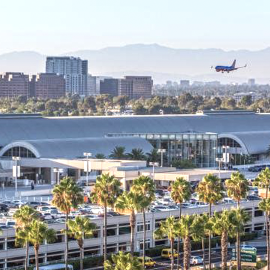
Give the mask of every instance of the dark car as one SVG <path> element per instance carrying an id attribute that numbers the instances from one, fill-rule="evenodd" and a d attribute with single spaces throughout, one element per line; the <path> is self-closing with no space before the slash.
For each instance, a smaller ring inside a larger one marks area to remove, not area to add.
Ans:
<path id="1" fill-rule="evenodd" d="M 1 203 L 0 204 L 0 211 L 3 212 L 8 212 L 9 208 L 8 205 Z"/>

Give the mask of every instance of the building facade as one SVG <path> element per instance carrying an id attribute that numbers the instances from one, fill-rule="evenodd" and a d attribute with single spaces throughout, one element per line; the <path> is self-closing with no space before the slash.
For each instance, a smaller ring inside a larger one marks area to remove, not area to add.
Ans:
<path id="1" fill-rule="evenodd" d="M 52 74 L 48 73 L 40 73 L 40 74 L 33 76 L 32 77 L 30 90 L 31 88 L 31 95 L 42 99 L 56 99 L 65 96 L 65 80 L 63 76 L 63 75 Z"/>
<path id="2" fill-rule="evenodd" d="M 148 76 L 125 76 L 124 79 L 120 79 L 119 81 L 118 88 L 118 95 L 125 96 L 127 96 L 132 99 L 137 99 L 142 97 L 145 98 L 150 98 L 152 94 L 153 84 L 153 82 L 152 77 Z"/>
<path id="3" fill-rule="evenodd" d="M 100 82 L 100 94 L 108 94 L 114 97 L 114 96 L 118 96 L 118 79 L 108 78 L 110 79 L 105 79 L 101 81 Z"/>
<path id="4" fill-rule="evenodd" d="M 107 248 L 108 253 L 116 253 L 120 251 L 130 251 L 130 235 L 129 214 L 115 217 L 108 217 L 107 234 L 108 239 Z M 25 249 L 15 245 L 15 228 L 4 229 L 0 237 L 0 269 L 12 269 L 18 267 L 23 267 L 25 258 Z M 41 264 L 51 263 L 64 260 L 64 255 L 65 247 L 63 229 L 64 231 L 64 223 L 55 223 L 48 226 L 56 231 L 56 238 L 54 243 L 47 243 L 46 241 L 40 245 L 39 256 L 39 260 Z M 173 216 L 178 217 L 180 210 L 152 213 L 146 213 L 146 250 L 152 247 L 169 246 L 169 242 L 167 238 L 158 240 L 153 238 L 153 233 L 167 217 Z M 92 238 L 86 238 L 84 242 L 85 257 L 97 256 L 103 254 L 103 218 L 97 218 L 90 221 L 95 223 L 97 228 Z M 258 202 L 244 202 L 240 205 L 251 217 L 250 221 L 245 226 L 245 232 L 250 232 L 254 231 L 259 233 L 264 230 L 264 215 L 262 211 L 258 209 Z M 141 214 L 137 214 L 136 218 L 135 235 L 135 251 L 141 252 L 142 248 L 143 234 L 143 219 Z M 80 254 L 77 241 L 71 240 L 69 243 L 69 252 L 68 256 L 70 259 L 75 258 L 79 259 Z M 191 214 L 200 214 L 208 211 L 208 206 L 204 207 L 194 208 L 188 209 L 184 207 L 182 215 Z M 235 206 L 235 204 L 220 204 L 213 206 L 213 211 L 221 211 Z M 29 252 L 30 260 L 30 264 L 34 264 L 34 250 L 31 245 Z"/>
<path id="5" fill-rule="evenodd" d="M 0 76 L 0 98 L 14 98 L 20 96 L 24 96 L 28 98 L 30 95 L 30 90 L 29 75 L 26 75 L 23 73 L 8 72 L 1 75 Z"/>
<path id="6" fill-rule="evenodd" d="M 65 79 L 66 83 L 66 93 L 75 94 L 85 96 L 87 93 L 87 87 L 88 65 L 88 60 L 81 60 L 80 58 L 70 57 L 47 57 L 46 64 L 46 73 L 53 73 L 63 75 Z"/>
<path id="7" fill-rule="evenodd" d="M 96 76 L 91 76 L 93 75 L 88 74 L 87 79 L 87 91 L 86 96 L 94 96 L 98 95 L 97 92 L 97 85 L 96 85 L 97 83 Z"/>

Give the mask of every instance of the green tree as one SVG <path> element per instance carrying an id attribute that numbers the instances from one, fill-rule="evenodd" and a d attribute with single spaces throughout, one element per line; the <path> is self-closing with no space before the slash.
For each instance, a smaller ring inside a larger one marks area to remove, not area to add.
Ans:
<path id="1" fill-rule="evenodd" d="M 36 210 L 31 207 L 27 205 L 24 205 L 16 211 L 13 215 L 13 219 L 15 220 L 16 224 L 16 240 L 18 231 L 23 230 L 25 230 L 33 220 L 37 220 L 39 218 L 39 214 Z M 17 240 L 17 244 L 20 244 L 26 248 L 25 265 L 25 270 L 27 270 L 29 265 L 29 238 L 28 240 L 25 236 L 24 240 L 26 241 L 22 243 L 19 243 Z"/>
<path id="2" fill-rule="evenodd" d="M 83 190 L 77 185 L 73 179 L 69 177 L 64 177 L 59 184 L 55 185 L 55 186 L 52 193 L 53 193 L 53 197 L 52 204 L 58 208 L 59 210 L 65 214 L 65 242 L 66 246 L 65 251 L 65 264 L 66 270 L 67 270 L 68 258 L 68 223 L 69 215 L 71 211 L 71 209 L 77 209 L 79 205 L 83 203 Z"/>
<path id="3" fill-rule="evenodd" d="M 190 239 L 193 233 L 193 223 L 195 216 L 193 215 L 185 215 L 184 217 L 183 215 L 180 221 L 180 235 L 181 235 L 183 239 L 184 251 L 183 266 L 184 270 L 189 270 L 190 266 L 191 247 L 191 243 Z"/>
<path id="4" fill-rule="evenodd" d="M 157 239 L 161 239 L 168 238 L 170 242 L 171 250 L 171 270 L 175 269 L 174 268 L 174 241 L 175 239 L 179 234 L 180 227 L 178 226 L 180 225 L 178 221 L 178 224 L 173 216 L 172 216 L 163 221 L 160 223 L 160 227 L 156 230 L 154 232 L 154 238 Z"/>
<path id="5" fill-rule="evenodd" d="M 246 198 L 249 188 L 248 182 L 244 175 L 239 172 L 236 172 L 232 173 L 231 178 L 225 181 L 225 185 L 227 189 L 227 195 L 236 201 L 237 201 L 237 208 L 240 209 L 240 201 L 245 198 Z M 240 244 L 240 232 L 237 232 L 237 237 L 236 235 L 237 241 L 237 269 L 240 270 L 241 268 Z"/>
<path id="6" fill-rule="evenodd" d="M 21 230 L 18 235 L 18 239 L 23 238 L 29 239 L 30 243 L 34 246 L 35 254 L 35 256 L 36 270 L 39 270 L 39 248 L 42 243 L 46 240 L 49 243 L 54 241 L 55 239 L 55 232 L 53 229 L 49 229 L 47 225 L 47 224 L 38 220 L 33 220 L 27 228 L 27 229 L 23 231 Z"/>
<path id="7" fill-rule="evenodd" d="M 146 231 L 146 227 L 145 212 L 155 198 L 155 187 L 154 180 L 149 177 L 145 176 L 141 176 L 138 178 L 133 180 L 133 184 L 131 188 L 131 191 L 136 192 L 134 193 L 138 195 L 142 198 L 140 202 L 140 211 L 142 212 L 143 216 L 143 268 L 145 265 L 145 251 Z"/>
<path id="8" fill-rule="evenodd" d="M 83 270 L 84 252 L 84 239 L 87 237 L 92 237 L 95 229 L 96 229 L 96 225 L 95 224 L 90 222 L 90 221 L 87 217 L 75 216 L 77 217 L 73 220 L 68 220 L 68 234 L 76 239 L 79 247 L 80 249 L 80 270 Z"/>
<path id="9" fill-rule="evenodd" d="M 227 270 L 227 266 L 228 248 L 228 237 L 229 235 L 234 236 L 231 234 L 232 228 L 231 217 L 232 213 L 228 210 L 224 210 L 220 213 L 215 212 L 213 216 L 212 218 L 211 216 L 210 222 L 212 225 L 212 229 L 214 233 L 221 236 L 221 250 L 222 266 L 222 270 Z"/>
<path id="10" fill-rule="evenodd" d="M 120 146 L 116 146 L 113 150 L 110 155 L 110 158 L 117 159 L 122 159 L 126 158 L 125 149 L 125 147 Z"/>
<path id="11" fill-rule="evenodd" d="M 95 156 L 96 159 L 106 159 L 106 156 L 105 155 L 101 153 L 97 153 Z"/>
<path id="12" fill-rule="evenodd" d="M 112 254 L 112 262 L 108 260 L 104 262 L 104 270 L 124 270 L 122 269 L 129 270 L 142 270 L 144 269 L 142 265 L 139 261 L 137 257 L 133 257 L 130 253 L 124 254 L 124 253 L 120 251 L 119 254 Z"/>
<path id="13" fill-rule="evenodd" d="M 270 236 L 269 227 L 269 211 L 267 210 L 268 202 L 268 196 L 270 185 L 270 169 L 267 167 L 265 170 L 261 171 L 257 178 L 254 180 L 253 185 L 263 189 L 265 189 L 265 198 L 266 198 L 263 203 L 262 201 L 261 208 L 265 213 L 265 229 L 266 233 L 267 251 L 267 270 L 270 270 L 270 243 L 269 234 Z"/>
<path id="14" fill-rule="evenodd" d="M 236 244 L 237 262 L 237 269 L 241 269 L 241 244 L 240 237 L 244 232 L 244 226 L 250 219 L 250 215 L 244 210 L 240 208 L 239 208 L 231 210 L 231 212 L 230 221 L 232 225 L 232 228 L 231 233 L 235 235 L 236 235 Z"/>
<path id="15" fill-rule="evenodd" d="M 145 160 L 146 158 L 142 149 L 140 148 L 134 148 L 134 150 L 133 148 L 129 154 L 128 152 L 128 157 L 132 160 Z"/>
<path id="16" fill-rule="evenodd" d="M 190 182 L 186 180 L 182 177 L 179 177 L 172 183 L 171 188 L 171 197 L 176 204 L 179 204 L 179 220 L 181 219 L 182 209 L 182 203 L 189 200 L 191 196 L 191 187 Z M 177 268 L 179 268 L 180 248 L 180 236 L 178 237 L 177 250 L 177 255 L 178 253 L 177 262 Z"/>
<path id="17" fill-rule="evenodd" d="M 147 156 L 148 162 L 159 162 L 160 158 L 160 154 L 159 154 L 157 149 L 153 148 L 150 152 L 146 154 Z"/>
<path id="18" fill-rule="evenodd" d="M 192 237 L 194 241 L 201 241 L 202 246 L 203 258 L 203 263 L 204 269 L 206 269 L 205 260 L 205 238 L 207 234 L 208 236 L 211 231 L 211 227 L 209 224 L 209 216 L 205 213 L 201 215 L 196 215 L 193 222 L 193 230 Z"/>
<path id="19" fill-rule="evenodd" d="M 134 243 L 136 220 L 136 212 L 140 211 L 141 204 L 140 203 L 142 199 L 140 195 L 132 191 L 128 191 L 130 192 L 125 192 L 117 198 L 116 205 L 115 203 L 115 208 L 120 210 L 129 211 L 130 213 L 130 218 L 131 236 L 131 254 L 134 255 Z"/>
<path id="20" fill-rule="evenodd" d="M 113 176 L 111 176 L 108 174 L 102 174 L 101 176 L 97 177 L 95 185 L 93 190 L 90 195 L 92 201 L 99 204 L 103 206 L 104 210 L 104 217 L 103 222 L 104 220 L 103 231 L 103 239 L 104 263 L 107 259 L 107 209 L 108 207 L 112 207 L 114 206 L 117 199 L 120 194 L 120 188 L 121 184 L 120 181 Z"/>
<path id="21" fill-rule="evenodd" d="M 259 204 L 259 209 L 265 212 L 265 229 L 266 233 L 267 251 L 267 270 L 269 270 L 270 269 L 270 265 L 269 248 L 270 244 L 269 243 L 269 223 L 270 205 L 270 198 L 266 198 L 268 199 L 263 199 Z"/>
<path id="22" fill-rule="evenodd" d="M 197 190 L 199 197 L 200 201 L 202 201 L 209 204 L 209 217 L 211 217 L 212 213 L 212 205 L 221 200 L 223 196 L 222 195 L 222 188 L 221 181 L 218 177 L 211 174 L 207 174 L 202 180 L 199 184 Z M 209 234 L 209 269 L 211 270 L 211 240 L 212 236 L 210 232 Z"/>

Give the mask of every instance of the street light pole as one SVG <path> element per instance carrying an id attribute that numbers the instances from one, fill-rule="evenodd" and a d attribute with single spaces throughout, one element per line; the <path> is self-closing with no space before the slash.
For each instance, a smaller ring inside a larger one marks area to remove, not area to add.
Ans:
<path id="1" fill-rule="evenodd" d="M 12 157 L 12 160 L 16 161 L 15 162 L 15 166 L 13 168 L 13 175 L 15 179 L 14 178 L 15 182 L 15 197 L 17 194 L 18 185 L 17 181 L 18 183 L 18 178 L 20 175 L 20 170 L 18 164 L 19 160 L 21 160 L 21 158 L 19 157 Z"/>
<path id="2" fill-rule="evenodd" d="M 83 154 L 86 158 L 86 178 L 87 186 L 89 186 L 89 157 L 93 156 L 92 155 L 92 153 L 86 152 L 83 153 Z"/>
<path id="3" fill-rule="evenodd" d="M 158 149 L 158 153 L 162 154 L 161 155 L 161 167 L 163 167 L 163 155 L 166 151 L 166 149 Z"/>
<path id="4" fill-rule="evenodd" d="M 152 174 L 152 178 L 154 182 L 155 180 L 155 167 L 159 166 L 159 163 L 157 162 L 150 162 L 149 165 L 152 166 L 153 166 Z"/>
<path id="5" fill-rule="evenodd" d="M 63 169 L 59 168 L 54 168 L 53 172 L 54 171 L 56 174 L 57 172 L 57 184 L 60 184 L 60 173 L 63 173 L 65 171 Z"/>

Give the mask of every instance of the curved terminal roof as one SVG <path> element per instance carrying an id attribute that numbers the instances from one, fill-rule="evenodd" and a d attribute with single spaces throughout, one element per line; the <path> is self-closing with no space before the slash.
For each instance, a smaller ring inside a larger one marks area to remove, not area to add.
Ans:
<path id="1" fill-rule="evenodd" d="M 88 138 L 66 139 L 39 140 L 17 141 L 9 144 L 0 150 L 0 157 L 8 150 L 14 147 L 24 147 L 31 151 L 37 158 L 63 158 L 72 159 L 79 158 L 83 157 L 83 152 L 91 152 L 93 157 L 97 154 L 104 154 L 107 158 L 116 146 L 121 146 L 125 147 L 126 153 L 132 152 L 130 151 L 135 148 L 139 148 L 143 149 L 146 154 L 151 151 L 153 147 L 147 140 L 141 138 L 135 137 L 128 137 L 126 138 Z"/>
<path id="2" fill-rule="evenodd" d="M 270 114 L 258 114 L 250 112 L 244 112 L 211 111 L 195 115 L 169 115 L 147 116 L 120 116 L 96 117 L 68 117 L 46 118 L 35 116 L 34 117 L 26 116 L 19 116 L 15 117 L 11 115 L 5 117 L 0 115 L 0 148 L 14 141 L 23 140 L 66 139 L 87 138 L 92 137 L 101 138 L 111 133 L 181 133 L 196 132 L 201 133 L 210 132 L 220 134 L 226 134 L 237 137 L 244 144 L 249 153 L 261 153 L 266 151 L 270 142 Z"/>

